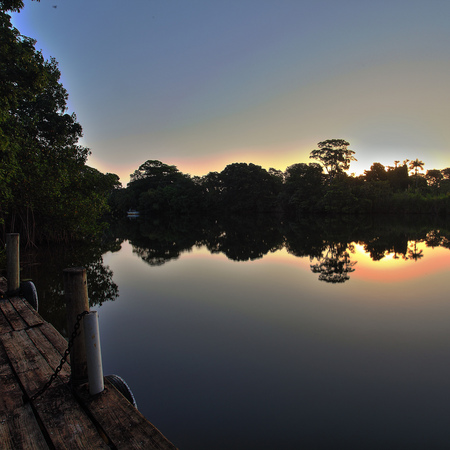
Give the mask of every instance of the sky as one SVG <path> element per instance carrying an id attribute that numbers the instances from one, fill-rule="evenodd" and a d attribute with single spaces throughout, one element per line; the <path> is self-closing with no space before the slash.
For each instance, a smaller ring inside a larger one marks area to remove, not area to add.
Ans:
<path id="1" fill-rule="evenodd" d="M 358 161 L 351 164 L 349 173 L 361 174 L 375 162 L 393 166 L 395 161 L 420 159 L 425 163 L 424 170 L 450 168 L 450 88 L 450 0 L 127 0 L 42 0 L 38 3 L 25 0 L 25 9 L 13 15 L 13 23 L 22 34 L 37 39 L 36 47 L 46 58 L 55 57 L 62 73 L 61 81 L 69 94 L 69 112 L 75 112 L 84 132 L 80 144 L 92 149 L 88 164 L 103 172 L 117 173 L 125 186 L 132 172 L 149 159 L 177 166 L 181 172 L 201 176 L 236 162 L 251 163 L 284 171 L 291 164 L 314 162 L 308 157 L 319 142 L 329 139 L 347 139 Z"/>

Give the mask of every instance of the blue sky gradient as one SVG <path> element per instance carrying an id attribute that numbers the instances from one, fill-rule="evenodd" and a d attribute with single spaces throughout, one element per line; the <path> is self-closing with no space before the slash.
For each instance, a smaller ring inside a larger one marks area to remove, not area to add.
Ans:
<path id="1" fill-rule="evenodd" d="M 395 160 L 419 158 L 425 162 L 425 169 L 449 167 L 450 67 L 450 2 L 443 0 L 418 1 L 412 0 L 369 1 L 361 0 L 238 0 L 222 1 L 200 0 L 132 0 L 128 2 L 91 0 L 43 0 L 39 3 L 25 0 L 25 8 L 13 17 L 13 23 L 23 34 L 37 39 L 36 47 L 59 62 L 63 83 L 69 93 L 69 108 L 76 113 L 84 131 L 83 144 L 93 151 L 88 163 L 100 170 L 117 173 L 125 185 L 129 180 L 128 175 L 147 159 L 157 159 L 177 166 L 182 172 L 199 175 L 221 170 L 232 162 L 246 162 L 283 170 L 292 163 L 310 162 L 309 155 L 319 141 L 342 137 L 350 142 L 358 162 L 352 163 L 350 172 L 360 173 L 374 162 L 392 166 Z"/>

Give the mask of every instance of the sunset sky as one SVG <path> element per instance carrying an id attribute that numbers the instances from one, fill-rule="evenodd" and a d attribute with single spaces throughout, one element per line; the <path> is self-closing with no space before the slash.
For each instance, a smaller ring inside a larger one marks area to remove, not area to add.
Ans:
<path id="1" fill-rule="evenodd" d="M 297 162 L 311 162 L 309 155 L 319 141 L 335 138 L 347 139 L 359 162 L 351 164 L 350 172 L 361 173 L 375 162 L 393 166 L 394 160 L 421 159 L 427 169 L 450 167 L 450 88 L 450 0 L 228 0 L 131 0 L 127 2 L 114 0 L 43 0 L 39 3 L 25 0 L 25 7 L 20 14 L 13 14 L 13 22 L 22 34 L 35 38 L 45 57 L 55 56 L 62 73 L 62 82 L 69 93 L 69 112 L 75 111 L 84 131 L 82 143 L 93 151 L 88 163 L 102 171 L 117 173 L 126 185 L 130 173 L 149 158 L 176 165 L 181 172 L 198 175 L 221 170 L 229 163 L 246 162 L 283 170 Z"/>

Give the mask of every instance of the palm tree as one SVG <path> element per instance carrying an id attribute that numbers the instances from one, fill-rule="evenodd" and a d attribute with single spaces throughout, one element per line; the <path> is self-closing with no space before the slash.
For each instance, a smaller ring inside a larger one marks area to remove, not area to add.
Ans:
<path id="1" fill-rule="evenodd" d="M 409 164 L 409 168 L 410 170 L 414 170 L 415 179 L 416 183 L 416 187 L 417 189 L 418 177 L 418 169 L 423 170 L 424 162 L 419 160 L 417 157 L 416 160 L 410 162 Z"/>
<path id="2" fill-rule="evenodd" d="M 415 173 L 415 176 L 417 176 L 417 174 L 419 167 L 422 171 L 423 170 L 424 162 L 417 159 L 416 157 L 416 160 L 410 162 L 409 165 L 409 169 L 412 170 L 414 169 Z"/>

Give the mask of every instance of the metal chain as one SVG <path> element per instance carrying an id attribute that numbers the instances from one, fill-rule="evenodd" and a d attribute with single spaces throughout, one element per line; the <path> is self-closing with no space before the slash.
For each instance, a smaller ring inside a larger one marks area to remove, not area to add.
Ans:
<path id="1" fill-rule="evenodd" d="M 84 316 L 89 313 L 89 311 L 85 311 L 77 315 L 77 319 L 72 333 L 70 338 L 68 342 L 68 346 L 63 355 L 59 364 L 55 369 L 53 373 L 50 378 L 44 386 L 28 400 L 33 401 L 47 390 L 56 378 L 61 370 L 69 355 L 75 339 L 79 335 L 78 331 L 80 327 L 81 321 Z"/>

